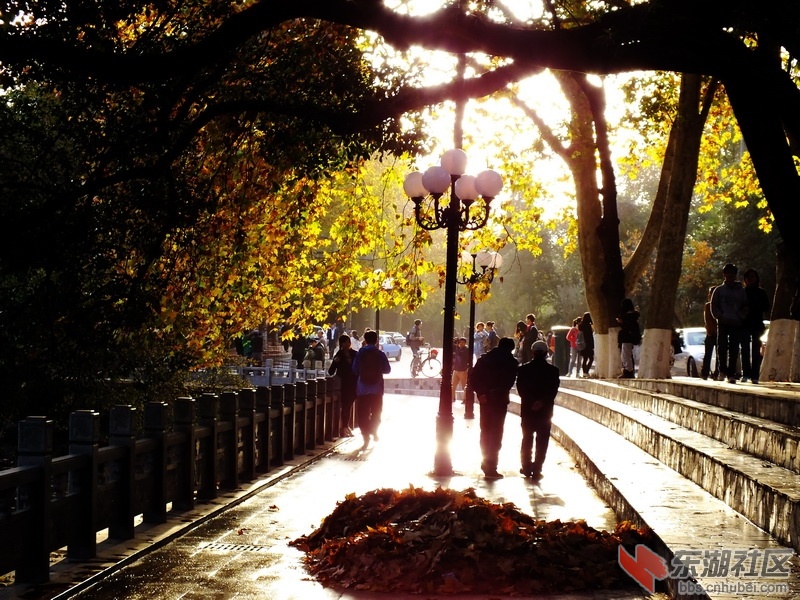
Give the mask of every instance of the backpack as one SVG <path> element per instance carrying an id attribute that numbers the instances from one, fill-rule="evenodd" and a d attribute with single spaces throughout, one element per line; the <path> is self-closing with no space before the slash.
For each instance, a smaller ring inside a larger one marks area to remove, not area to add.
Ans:
<path id="1" fill-rule="evenodd" d="M 412 342 L 411 333 L 412 332 L 408 332 L 405 338 L 406 343 L 409 344 Z"/>
<path id="2" fill-rule="evenodd" d="M 359 360 L 359 377 L 364 384 L 372 385 L 377 383 L 381 380 L 382 372 L 382 366 L 379 353 L 380 351 L 376 349 L 371 349 L 360 353 Z"/>
<path id="3" fill-rule="evenodd" d="M 576 341 L 576 350 L 581 351 L 585 349 L 586 345 L 583 331 L 579 330 Z"/>

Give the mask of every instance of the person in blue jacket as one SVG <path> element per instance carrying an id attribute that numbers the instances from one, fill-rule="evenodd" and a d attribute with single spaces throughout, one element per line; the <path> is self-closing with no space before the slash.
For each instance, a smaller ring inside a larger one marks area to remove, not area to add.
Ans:
<path id="1" fill-rule="evenodd" d="M 378 441 L 378 430 L 381 420 L 383 402 L 384 386 L 383 375 L 391 372 L 391 367 L 385 353 L 378 348 L 378 333 L 371 330 L 364 333 L 364 344 L 359 350 L 353 362 L 352 368 L 353 372 L 358 378 L 356 388 L 356 409 L 357 423 L 364 441 L 362 450 L 366 450 L 369 446 L 371 437 L 373 441 Z"/>

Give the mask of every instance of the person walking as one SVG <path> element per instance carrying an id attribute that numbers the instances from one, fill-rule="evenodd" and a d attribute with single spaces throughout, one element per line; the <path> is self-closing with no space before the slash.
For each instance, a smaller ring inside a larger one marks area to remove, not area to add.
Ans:
<path id="1" fill-rule="evenodd" d="M 358 351 L 361 346 L 360 336 L 357 330 L 353 330 L 350 332 L 351 346 L 354 351 Z"/>
<path id="2" fill-rule="evenodd" d="M 623 372 L 620 378 L 633 378 L 635 375 L 635 367 L 633 351 L 634 346 L 641 343 L 641 335 L 640 328 L 638 323 L 640 314 L 635 308 L 633 302 L 630 298 L 626 298 L 621 301 L 620 313 L 616 319 L 620 327 L 618 334 L 618 345 L 620 349 Z"/>
<path id="3" fill-rule="evenodd" d="M 539 333 L 535 323 L 535 314 L 529 313 L 526 317 L 526 324 L 527 328 L 521 344 L 520 357 L 521 364 L 529 361 L 533 359 L 532 350 L 533 343 L 539 339 Z"/>
<path id="4" fill-rule="evenodd" d="M 487 352 L 494 348 L 498 345 L 500 339 L 496 330 L 495 329 L 495 321 L 487 321 L 485 331 L 486 331 L 487 337 L 484 343 L 484 352 Z"/>
<path id="5" fill-rule="evenodd" d="M 337 319 L 334 323 L 330 323 L 327 331 L 326 332 L 328 351 L 329 357 L 332 359 L 334 355 L 338 352 L 340 337 L 346 333 L 345 330 L 344 325 L 341 319 Z"/>
<path id="6" fill-rule="evenodd" d="M 710 376 L 715 380 L 719 375 L 719 354 L 715 352 L 717 343 L 717 323 L 711 312 L 711 299 L 715 286 L 711 286 L 708 291 L 707 300 L 704 306 L 704 325 L 706 332 L 704 343 L 704 353 L 701 374 L 702 379 L 707 380 Z M 712 374 L 711 370 L 711 365 L 712 355 L 714 359 L 714 369 Z"/>
<path id="7" fill-rule="evenodd" d="M 384 384 L 383 375 L 391 372 L 391 367 L 385 353 L 378 348 L 378 333 L 371 330 L 364 333 L 364 343 L 355 356 L 352 366 L 353 373 L 357 376 L 356 397 L 356 404 L 357 424 L 360 429 L 364 442 L 361 451 L 366 450 L 369 446 L 371 437 L 373 441 L 379 441 L 378 430 L 380 424 L 383 404 Z"/>
<path id="8" fill-rule="evenodd" d="M 578 327 L 583 336 L 583 340 L 585 345 L 584 349 L 580 351 L 582 359 L 581 365 L 581 369 L 583 373 L 583 377 L 588 377 L 593 364 L 595 343 L 593 329 L 593 321 L 589 312 L 585 312 Z"/>
<path id="9" fill-rule="evenodd" d="M 578 327 L 582 318 L 578 317 L 573 320 L 572 326 L 568 332 L 566 338 L 570 345 L 570 359 L 567 374 L 568 377 L 572 377 L 574 372 L 576 378 L 580 373 L 580 352 L 583 348 L 578 346 L 579 338 L 581 339 L 581 345 L 585 348 L 585 342 L 583 342 L 582 335 Z"/>
<path id="10" fill-rule="evenodd" d="M 467 377 L 469 368 L 471 365 L 469 351 L 467 344 L 467 340 L 464 336 L 454 340 L 453 361 L 452 386 L 452 401 L 455 402 L 457 387 L 460 383 L 463 392 L 466 396 L 467 390 Z"/>
<path id="11" fill-rule="evenodd" d="M 543 465 L 548 449 L 555 398 L 560 384 L 559 368 L 547 362 L 548 349 L 546 342 L 538 341 L 533 344 L 533 359 L 519 367 L 517 374 L 517 390 L 521 399 L 520 410 L 522 433 L 522 438 L 520 451 L 521 465 L 520 473 L 536 481 L 540 479 Z M 533 452 L 534 438 L 535 436 L 535 455 Z"/>
<path id="12" fill-rule="evenodd" d="M 766 291 L 760 287 L 760 277 L 755 269 L 750 268 L 745 271 L 744 275 L 745 289 L 748 305 L 748 311 L 744 319 L 744 328 L 742 344 L 742 364 L 743 374 L 742 381 L 745 382 L 749 379 L 753 384 L 758 384 L 762 360 L 761 351 L 762 344 L 761 339 L 765 329 L 764 322 L 764 316 L 770 311 L 770 302 Z"/>
<path id="13" fill-rule="evenodd" d="M 717 330 L 718 334 L 717 347 L 721 375 L 727 378 L 728 383 L 736 383 L 736 371 L 745 318 L 748 312 L 747 295 L 742 284 L 737 280 L 738 268 L 729 262 L 724 267 L 722 271 L 724 282 L 715 288 L 711 300 L 711 312 L 717 322 Z"/>
<path id="14" fill-rule="evenodd" d="M 339 337 L 338 344 L 338 350 L 334 356 L 327 374 L 337 376 L 340 380 L 340 437 L 353 437 L 353 433 L 351 428 L 353 407 L 356 399 L 357 378 L 353 371 L 352 366 L 357 353 L 351 346 L 351 339 L 348 335 L 344 334 Z"/>
<path id="15" fill-rule="evenodd" d="M 306 358 L 306 355 L 309 348 L 309 339 L 298 330 L 295 330 L 294 337 L 291 342 L 291 357 L 296 367 L 300 369 L 305 368 L 303 363 Z"/>
<path id="16" fill-rule="evenodd" d="M 518 321 L 516 325 L 514 336 L 515 342 L 515 348 L 514 355 L 517 360 L 521 362 L 522 342 L 523 344 L 524 337 L 527 332 L 528 327 L 525 321 Z"/>
<path id="17" fill-rule="evenodd" d="M 510 389 L 514 385 L 519 365 L 513 355 L 514 347 L 514 340 L 510 338 L 501 338 L 497 347 L 479 358 L 469 375 L 469 386 L 477 395 L 480 406 L 480 443 L 482 455 L 481 467 L 485 479 L 490 480 L 504 478 L 497 469 L 503 434 Z"/>

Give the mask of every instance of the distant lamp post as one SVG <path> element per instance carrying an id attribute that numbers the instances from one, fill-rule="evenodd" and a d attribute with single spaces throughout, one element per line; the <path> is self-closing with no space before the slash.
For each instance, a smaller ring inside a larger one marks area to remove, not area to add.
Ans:
<path id="1" fill-rule="evenodd" d="M 376 333 L 380 336 L 380 299 L 379 299 L 376 307 L 375 326 Z M 385 278 L 381 284 L 381 289 L 387 292 L 393 290 L 393 278 Z M 380 269 L 376 269 L 375 274 L 380 276 L 384 272 Z"/>
<path id="2" fill-rule="evenodd" d="M 502 177 L 494 170 L 486 170 L 475 176 L 465 175 L 467 156 L 462 149 L 450 149 L 441 157 L 441 165 L 431 167 L 424 172 L 412 172 L 407 175 L 404 182 L 404 190 L 414 203 L 414 213 L 417 224 L 425 230 L 447 229 L 446 252 L 445 299 L 443 328 L 442 377 L 436 427 L 437 448 L 434 460 L 433 474 L 437 476 L 448 476 L 454 474 L 449 446 L 453 431 L 452 392 L 452 381 L 454 320 L 456 309 L 456 294 L 459 232 L 479 229 L 485 226 L 488 220 L 491 202 L 503 187 Z M 449 189 L 449 199 L 443 197 Z M 483 201 L 476 202 L 479 196 Z"/>
<path id="3" fill-rule="evenodd" d="M 475 253 L 464 250 L 461 255 L 462 262 L 467 264 L 471 263 L 471 273 L 457 280 L 459 284 L 465 284 L 474 285 L 484 281 L 491 284 L 494 279 L 496 271 L 502 267 L 503 259 L 499 253 L 485 250 Z M 470 293 L 469 326 L 468 344 L 469 360 L 469 372 L 473 367 L 474 348 L 475 306 L 475 295 L 471 288 Z M 469 419 L 474 418 L 474 393 L 468 385 L 464 391 L 465 418 Z"/>
<path id="4" fill-rule="evenodd" d="M 381 298 L 379 297 L 375 305 L 375 330 L 378 335 L 380 335 L 380 310 Z M 388 277 L 383 279 L 380 285 L 380 289 L 384 291 L 391 291 L 394 286 L 394 278 Z M 376 279 L 381 277 L 384 272 L 382 269 L 375 269 L 373 272 L 376 277 Z M 364 279 L 360 283 L 360 288 L 366 288 L 368 284 Z"/>

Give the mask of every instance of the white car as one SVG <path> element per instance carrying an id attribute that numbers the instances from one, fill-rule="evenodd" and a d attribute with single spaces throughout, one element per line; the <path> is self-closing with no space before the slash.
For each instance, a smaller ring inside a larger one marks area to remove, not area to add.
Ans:
<path id="1" fill-rule="evenodd" d="M 683 351 L 675 355 L 671 371 L 673 375 L 696 377 L 701 375 L 703 359 L 705 354 L 705 342 L 706 332 L 704 327 L 691 327 L 678 330 L 682 336 L 684 344 Z M 761 337 L 762 345 L 762 356 L 765 350 L 769 328 L 769 321 L 765 321 L 765 330 Z M 715 348 L 710 365 L 711 375 L 716 371 L 716 350 Z M 737 372 L 741 373 L 741 350 L 740 350 Z"/>
<path id="2" fill-rule="evenodd" d="M 671 371 L 673 375 L 693 377 L 699 377 L 701 371 L 705 350 L 705 343 L 706 331 L 704 327 L 688 327 L 677 331 L 682 335 L 683 343 L 683 351 L 675 355 Z M 711 370 L 714 371 L 713 354 L 712 359 Z"/>
<path id="3" fill-rule="evenodd" d="M 385 335 L 389 337 L 395 343 L 399 345 L 405 345 L 405 335 L 395 331 L 382 331 L 380 335 Z"/>
<path id="4" fill-rule="evenodd" d="M 399 362 L 402 356 L 402 347 L 393 340 L 391 336 L 382 333 L 379 337 L 379 348 L 386 354 L 389 359 L 395 358 L 394 359 Z"/>

